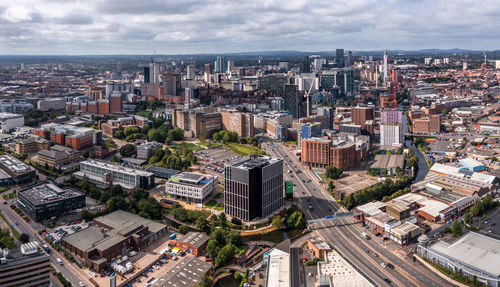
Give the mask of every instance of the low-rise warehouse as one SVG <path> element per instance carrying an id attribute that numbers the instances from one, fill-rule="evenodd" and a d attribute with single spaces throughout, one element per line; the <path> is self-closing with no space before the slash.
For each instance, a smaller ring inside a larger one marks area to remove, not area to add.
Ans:
<path id="1" fill-rule="evenodd" d="M 151 220 L 120 210 L 114 212 L 94 219 L 93 226 L 87 228 L 63 238 L 61 242 L 62 247 L 73 254 L 82 259 L 87 267 L 92 268 L 99 272 L 109 264 L 113 258 L 126 255 L 130 251 L 139 251 L 161 238 L 167 233 L 166 226 Z"/>
<path id="2" fill-rule="evenodd" d="M 425 235 L 419 238 L 419 243 L 417 247 L 418 254 L 445 268 L 469 277 L 476 277 L 479 282 L 496 287 L 500 286 L 500 269 L 498 264 L 500 261 L 500 240 L 473 232 L 469 232 L 454 242 L 448 242 L 441 240 L 428 247 L 428 239 Z"/>
<path id="3" fill-rule="evenodd" d="M 200 256 L 205 252 L 205 248 L 209 238 L 208 236 L 202 233 L 198 232 L 189 232 L 178 240 L 176 246 L 188 253 L 190 253 L 196 256 Z"/>
<path id="4" fill-rule="evenodd" d="M 404 155 L 389 155 L 377 154 L 375 157 L 374 161 L 375 161 L 371 166 L 370 168 L 377 171 L 381 174 L 383 174 L 385 170 L 389 176 L 390 175 L 396 175 L 398 171 L 403 171 L 404 165 Z"/>
<path id="5" fill-rule="evenodd" d="M 203 276 L 207 274 L 212 268 L 212 263 L 204 261 L 195 257 L 187 257 L 180 262 L 154 283 L 149 286 L 164 287 L 189 287 L 194 286 L 201 283 Z"/>

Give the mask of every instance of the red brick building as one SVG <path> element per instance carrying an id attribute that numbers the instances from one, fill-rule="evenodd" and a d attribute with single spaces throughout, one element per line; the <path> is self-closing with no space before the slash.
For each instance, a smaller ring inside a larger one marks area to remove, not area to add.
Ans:
<path id="1" fill-rule="evenodd" d="M 370 107 L 352 107 L 351 112 L 351 121 L 357 125 L 363 125 L 368 120 L 374 120 L 374 108 Z"/>
<path id="2" fill-rule="evenodd" d="M 315 168 L 325 168 L 330 165 L 345 170 L 357 166 L 366 155 L 368 148 L 367 143 L 357 146 L 357 143 L 340 140 L 333 140 L 326 138 L 309 138 L 307 139 L 302 139 L 301 144 L 301 161 L 308 166 Z"/>
<path id="3" fill-rule="evenodd" d="M 176 246 L 183 250 L 187 253 L 190 253 L 196 256 L 202 256 L 205 252 L 205 248 L 209 239 L 208 235 L 198 232 L 188 232 L 187 234 L 180 238 L 177 242 Z"/>
<path id="4" fill-rule="evenodd" d="M 418 133 L 430 133 L 432 132 L 439 133 L 441 124 L 440 119 L 440 115 L 429 115 L 428 117 L 424 117 L 415 119 L 413 122 L 413 132 Z"/>

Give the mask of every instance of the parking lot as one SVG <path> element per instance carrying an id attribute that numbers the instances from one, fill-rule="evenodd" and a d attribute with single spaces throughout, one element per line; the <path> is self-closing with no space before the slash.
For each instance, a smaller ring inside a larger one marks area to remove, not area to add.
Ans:
<path id="1" fill-rule="evenodd" d="M 45 237 L 50 241 L 54 243 L 58 243 L 64 237 L 79 231 L 88 227 L 91 224 L 84 222 L 80 223 L 80 222 L 76 223 L 76 222 L 73 224 L 57 227 L 51 231 L 50 231 L 45 234 Z"/>
<path id="2" fill-rule="evenodd" d="M 214 148 L 205 150 L 195 151 L 193 155 L 197 156 L 197 161 L 203 171 L 209 172 L 213 172 L 218 174 L 222 174 L 223 170 L 224 164 L 240 157 L 236 155 L 230 151 L 223 147 Z"/>
<path id="3" fill-rule="evenodd" d="M 480 227 L 480 232 L 484 234 L 492 237 L 498 239 L 500 239 L 500 208 L 498 207 L 497 207 L 493 209 L 486 213 L 486 215 L 485 219 L 482 218 L 478 219 L 476 218 L 477 223 L 476 226 Z"/>

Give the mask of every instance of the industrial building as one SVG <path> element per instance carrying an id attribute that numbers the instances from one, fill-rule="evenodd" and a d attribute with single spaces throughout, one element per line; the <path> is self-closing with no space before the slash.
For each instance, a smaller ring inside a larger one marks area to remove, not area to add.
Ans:
<path id="1" fill-rule="evenodd" d="M 19 184 L 30 182 L 34 179 L 36 174 L 36 170 L 31 166 L 23 162 L 12 156 L 8 155 L 0 155 L 0 186 L 4 186 L 8 185 Z"/>
<path id="2" fill-rule="evenodd" d="M 154 242 L 167 234 L 167 230 L 166 225 L 120 210 L 118 210 L 107 215 L 95 218 L 92 226 L 62 238 L 61 245 L 64 249 L 83 260 L 86 266 L 100 272 L 111 263 L 112 259 L 128 254 L 131 251 L 140 251 Z"/>
<path id="3" fill-rule="evenodd" d="M 448 242 L 443 240 L 439 240 L 432 245 L 429 245 L 429 239 L 424 234 L 419 238 L 419 242 L 417 246 L 417 251 L 419 255 L 455 273 L 460 273 L 464 276 L 477 278 L 478 282 L 494 287 L 500 286 L 500 268 L 498 268 L 498 262 L 500 262 L 500 240 L 474 232 L 469 232 L 453 242 Z"/>
<path id="4" fill-rule="evenodd" d="M 30 242 L 21 245 L 19 249 L 11 250 L 2 250 L 0 247 L 0 286 L 4 287 L 25 286 L 50 286 L 50 265 L 49 256 L 38 247 L 38 242 Z"/>
<path id="5" fill-rule="evenodd" d="M 266 271 L 266 279 L 265 286 L 270 287 L 277 287 L 292 286 L 291 283 L 292 278 L 291 273 L 290 242 L 289 238 L 276 246 L 265 254 L 266 260 L 265 258 L 264 262 L 267 268 Z"/>
<path id="6" fill-rule="evenodd" d="M 486 170 L 486 166 L 480 162 L 471 158 L 464 158 L 459 161 L 460 164 L 470 171 L 474 172 Z"/>
<path id="7" fill-rule="evenodd" d="M 256 155 L 252 155 L 227 163 L 225 166 L 224 203 L 225 213 L 248 222 L 256 218 L 265 218 L 281 208 L 284 204 L 283 181 L 283 160 L 266 156 Z"/>
<path id="8" fill-rule="evenodd" d="M 148 286 L 155 287 L 169 287 L 173 286 L 180 287 L 190 287 L 195 286 L 201 282 L 204 275 L 208 274 L 213 267 L 212 263 L 204 261 L 196 257 L 188 257 L 182 260 L 167 272 L 161 277 L 153 283 Z"/>
<path id="9" fill-rule="evenodd" d="M 110 182 L 121 185 L 125 190 L 131 190 L 138 187 L 141 188 L 151 188 L 154 184 L 154 174 L 143 170 L 128 168 L 122 166 L 89 159 L 85 161 L 80 162 L 80 170 L 73 174 L 76 178 L 81 179 L 88 177 L 89 181 L 94 183 L 99 187 L 104 189 L 109 186 Z"/>
<path id="10" fill-rule="evenodd" d="M 373 170 L 377 170 L 379 174 L 384 174 L 385 171 L 389 175 L 396 175 L 398 170 L 403 171 L 404 165 L 404 155 L 387 155 L 377 154 L 374 159 L 374 163 L 369 167 Z"/>
<path id="11" fill-rule="evenodd" d="M 85 194 L 76 191 L 69 188 L 61 188 L 51 183 L 45 183 L 18 192 L 17 202 L 19 207 L 34 220 L 38 222 L 55 217 L 59 216 L 66 212 L 84 208 L 86 204 L 85 199 Z"/>
<path id="12" fill-rule="evenodd" d="M 24 124 L 24 116 L 21 114 L 17 114 L 4 112 L 0 112 L 0 131 L 3 133 L 8 133 L 19 127 L 23 126 Z"/>
<path id="13" fill-rule="evenodd" d="M 176 241 L 176 246 L 188 253 L 192 254 L 196 256 L 200 256 L 204 254 L 206 245 L 209 239 L 209 237 L 203 233 L 199 232 L 189 232 Z"/>
<path id="14" fill-rule="evenodd" d="M 216 176 L 196 173 L 188 172 L 183 172 L 177 175 L 171 176 L 167 183 L 165 183 L 165 192 L 170 195 L 170 197 L 188 202 L 197 203 L 204 203 L 210 200 L 215 195 L 218 182 L 218 177 Z"/>

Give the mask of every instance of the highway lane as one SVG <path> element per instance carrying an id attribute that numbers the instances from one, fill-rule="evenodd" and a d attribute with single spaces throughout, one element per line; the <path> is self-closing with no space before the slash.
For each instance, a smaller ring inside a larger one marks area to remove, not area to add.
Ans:
<path id="1" fill-rule="evenodd" d="M 397 281 L 407 282 L 404 284 L 408 286 L 414 285 L 437 286 L 448 286 L 447 282 L 442 281 L 438 278 L 431 277 L 425 273 L 427 271 L 418 270 L 412 265 L 395 256 L 389 251 L 377 244 L 373 242 L 366 243 L 366 240 L 362 239 L 352 220 L 347 220 L 348 225 L 337 227 L 327 228 L 326 237 L 338 245 L 342 242 L 334 237 L 340 238 L 344 235 L 350 239 L 344 241 L 347 251 L 349 248 L 368 248 L 378 253 L 387 262 L 393 262 L 393 264 L 399 266 L 394 270 L 390 271 L 382 268 L 379 264 L 373 264 L 369 267 L 365 264 L 358 266 L 367 273 L 371 270 L 377 274 L 381 274 L 387 277 L 397 276 Z M 307 171 L 299 174 L 295 174 L 298 182 L 302 185 L 305 190 L 307 195 L 312 194 L 311 203 L 313 207 L 313 212 L 306 212 L 307 218 L 323 218 L 327 215 L 333 214 L 339 207 L 338 203 L 330 200 L 328 195 L 326 195 L 322 187 L 318 186 L 313 179 L 309 183 L 310 176 Z M 290 154 L 279 144 L 272 145 L 272 154 L 281 158 L 285 159 L 286 164 L 290 167 L 290 160 L 292 160 L 292 166 L 303 167 L 296 160 L 294 156 Z M 364 262 L 373 255 L 362 252 L 357 256 L 351 253 L 351 260 L 355 261 L 360 254 Z M 302 198 L 301 192 L 299 192 L 299 202 L 305 211 L 309 211 Z M 331 205 L 331 211 L 323 207 Z M 405 278 L 410 278 L 413 285 Z M 361 267 L 370 269 L 368 272 Z M 333 233 L 336 236 L 328 236 Z M 350 254 L 343 253 L 347 256 Z M 377 281 L 376 278 L 371 278 Z M 294 172 L 296 170 L 290 169 Z M 417 283 L 422 282 L 422 284 Z"/>
<path id="2" fill-rule="evenodd" d="M 88 286 L 92 286 L 88 280 L 81 278 L 77 276 L 78 272 L 75 268 L 78 268 L 72 265 L 65 257 L 60 254 L 49 245 L 51 250 L 49 254 L 49 259 L 53 267 L 57 270 L 62 273 L 65 278 L 70 281 L 73 286 L 79 286 L 79 282 L 82 281 Z M 4 204 L 1 201 L 0 205 L 0 209 L 9 222 L 13 223 L 16 229 L 20 233 L 25 233 L 30 235 L 30 240 L 36 239 L 42 245 L 46 243 L 41 236 L 27 223 L 14 211 L 12 210 L 8 204 Z M 63 265 L 59 265 L 56 258 L 60 258 L 63 262 Z"/>
<path id="3" fill-rule="evenodd" d="M 384 248 L 374 242 L 372 242 L 371 248 L 377 252 L 386 262 L 393 262 L 393 265 L 397 266 L 396 270 L 402 273 L 401 279 L 406 278 L 410 278 L 412 282 L 418 285 L 420 281 L 424 282 L 425 286 L 447 286 L 450 284 L 440 278 L 435 278 L 428 275 L 427 270 L 419 270 L 412 264 L 408 263 L 396 256 L 391 252 Z M 348 237 L 351 241 L 364 249 L 367 241 L 360 236 L 361 231 L 357 232 L 355 229 L 357 226 L 352 219 L 342 219 L 348 224 L 332 229 L 334 231 L 345 232 L 342 230 L 346 230 L 351 233 Z M 315 198 L 319 199 L 324 198 L 329 204 L 333 204 L 339 206 L 337 202 L 328 200 L 330 194 L 324 194 L 327 192 L 320 186 L 318 186 L 314 180 L 309 181 L 310 174 L 306 171 L 304 174 L 306 185 L 313 186 L 309 189 Z M 280 149 L 285 154 L 286 154 L 294 160 L 296 159 L 278 144 L 276 148 Z M 324 213 L 317 216 L 322 219 L 324 215 L 331 215 L 331 213 Z M 340 211 L 346 211 L 342 206 Z M 386 259 L 391 257 L 391 260 Z"/>

